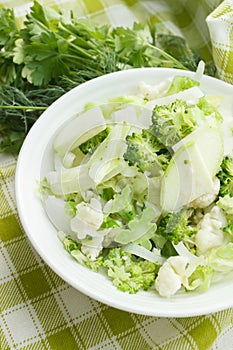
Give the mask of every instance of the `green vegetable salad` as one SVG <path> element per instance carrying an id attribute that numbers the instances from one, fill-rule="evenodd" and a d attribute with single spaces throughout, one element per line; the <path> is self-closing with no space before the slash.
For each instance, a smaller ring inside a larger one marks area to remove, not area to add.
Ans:
<path id="1" fill-rule="evenodd" d="M 186 76 L 176 76 L 153 86 L 143 82 L 139 84 L 136 96 L 121 96 L 110 99 L 105 104 L 93 103 L 88 104 L 82 113 L 73 118 L 60 129 L 54 138 L 54 167 L 40 183 L 40 192 L 48 216 L 57 229 L 59 237 L 68 253 L 79 263 L 97 272 L 105 273 L 115 286 L 124 292 L 135 293 L 141 289 L 145 290 L 152 289 L 161 296 L 169 297 L 180 291 L 207 290 L 212 282 L 218 281 L 220 276 L 233 270 L 233 158 L 226 148 L 225 143 L 224 126 L 226 122 L 220 107 L 222 102 L 220 97 L 206 95 L 201 88 L 197 72 L 193 79 Z"/>

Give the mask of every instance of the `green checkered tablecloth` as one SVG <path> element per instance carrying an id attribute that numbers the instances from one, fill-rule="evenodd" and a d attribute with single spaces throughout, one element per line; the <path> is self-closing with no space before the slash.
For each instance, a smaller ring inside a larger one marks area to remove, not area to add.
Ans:
<path id="1" fill-rule="evenodd" d="M 2 154 L 0 158 L 0 326 L 0 350 L 15 349 L 34 350 L 47 349 L 81 350 L 90 349 L 123 349 L 130 350 L 163 349 L 178 350 L 233 349 L 233 310 L 231 309 L 200 317 L 184 318 L 162 318 L 139 315 L 117 310 L 94 300 L 74 289 L 57 276 L 45 263 L 35 251 L 28 240 L 18 217 L 14 189 L 14 177 L 17 158 Z M 52 1 L 40 0 L 41 4 L 50 5 L 57 9 L 62 8 L 72 9 L 79 16 L 89 16 L 98 23 L 110 23 L 114 25 L 131 25 L 135 21 L 147 21 L 150 17 L 155 21 L 162 21 L 172 32 L 184 35 L 192 47 L 198 50 L 206 60 L 211 59 L 211 51 L 218 70 L 219 77 L 233 84 L 233 1 L 205 0 L 182 0 L 146 1 L 129 0 L 125 1 L 115 0 L 62 0 Z M 0 0 L 0 7 L 14 8 L 20 24 L 31 3 L 21 0 Z"/>

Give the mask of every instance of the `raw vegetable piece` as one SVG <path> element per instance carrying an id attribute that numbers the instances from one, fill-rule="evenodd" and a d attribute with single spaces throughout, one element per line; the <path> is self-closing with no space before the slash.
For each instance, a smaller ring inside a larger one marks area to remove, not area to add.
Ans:
<path id="1" fill-rule="evenodd" d="M 51 188 L 52 192 L 57 195 L 66 195 L 72 193 L 78 192 L 82 194 L 87 190 L 95 187 L 95 184 L 88 174 L 88 169 L 86 164 L 82 164 L 78 166 L 68 169 L 63 168 L 58 172 L 52 172 L 48 173 L 47 178 Z"/>
<path id="2" fill-rule="evenodd" d="M 228 238 L 229 236 L 229 241 L 233 242 L 233 224 L 231 221 L 228 225 L 223 228 L 223 231 Z"/>
<path id="3" fill-rule="evenodd" d="M 115 237 L 115 241 L 122 244 L 127 244 L 131 242 L 137 242 L 139 245 L 141 240 L 145 239 L 145 237 L 150 238 L 152 237 L 156 229 L 156 224 L 152 222 L 155 216 L 154 210 L 150 207 L 146 207 L 148 208 L 145 208 L 140 216 L 136 217 L 128 223 L 128 229 L 119 229 L 119 231 L 116 235 Z"/>
<path id="4" fill-rule="evenodd" d="M 78 263 L 91 269 L 97 272 L 102 265 L 103 263 L 103 258 L 102 256 L 92 260 L 93 259 L 88 258 L 86 255 L 81 252 L 81 246 L 74 240 L 70 237 L 65 235 L 61 230 L 58 234 L 59 239 L 61 240 L 64 246 L 64 247 L 67 251 Z"/>
<path id="5" fill-rule="evenodd" d="M 103 221 L 104 217 L 101 204 L 99 200 L 93 197 L 90 201 L 90 203 L 83 201 L 78 204 L 77 207 L 76 215 L 72 218 L 70 223 L 72 231 L 77 233 L 78 239 L 82 240 L 83 244 L 85 238 L 91 239 L 91 237 L 95 237 L 99 236 L 99 238 L 103 239 L 103 234 L 98 231 Z"/>
<path id="6" fill-rule="evenodd" d="M 214 115 L 215 119 L 219 122 L 223 122 L 223 118 L 221 114 L 218 109 L 220 102 L 216 96 L 204 96 L 200 98 L 198 104 L 197 103 L 198 108 L 202 110 L 205 116 L 209 116 Z"/>
<path id="7" fill-rule="evenodd" d="M 148 207 L 150 202 L 155 208 L 156 206 L 158 213 L 158 217 L 159 217 L 161 212 L 160 203 L 160 194 L 161 180 L 161 176 L 159 177 L 148 177 L 147 180 L 148 191 L 147 202 Z"/>
<path id="8" fill-rule="evenodd" d="M 197 260 L 196 262 L 190 261 L 187 256 L 176 256 L 168 258 L 159 271 L 155 283 L 155 287 L 161 296 L 170 297 L 176 293 L 182 286 L 188 291 L 198 289 L 203 292 L 207 290 L 209 287 L 214 275 L 214 271 L 211 267 L 204 265 L 198 264 L 202 262 Z"/>
<path id="9" fill-rule="evenodd" d="M 220 181 L 220 188 L 219 195 L 222 196 L 228 195 L 231 197 L 233 197 L 233 158 L 230 156 L 225 156 L 221 164 L 221 168 L 218 174 L 217 175 Z"/>
<path id="10" fill-rule="evenodd" d="M 199 151 L 197 144 L 193 141 L 189 141 L 179 148 L 177 152 L 175 152 L 166 170 L 161 182 L 161 188 L 160 201 L 163 212 L 175 212 L 191 202 L 195 199 L 206 193 L 211 193 L 213 190 L 213 182 L 212 177 L 206 165 L 204 164 L 202 156 Z M 208 148 L 208 132 L 206 135 L 206 145 Z M 214 151 L 211 157 L 215 157 Z"/>
<path id="11" fill-rule="evenodd" d="M 155 263 L 163 264 L 165 260 L 165 258 L 161 257 L 160 253 L 159 252 L 151 251 L 147 249 L 140 245 L 134 243 L 130 243 L 122 247 L 122 250 L 136 256 L 152 262 Z"/>
<path id="12" fill-rule="evenodd" d="M 161 235 L 167 239 L 171 241 L 176 245 L 180 242 L 186 240 L 194 234 L 196 233 L 196 229 L 190 225 L 190 218 L 193 212 L 194 211 L 186 209 L 182 209 L 178 212 L 174 213 L 170 213 L 161 219 L 158 225 L 156 232 L 156 234 Z"/>
<path id="13" fill-rule="evenodd" d="M 217 205 L 213 205 L 208 212 L 206 212 L 198 223 L 198 230 L 194 238 L 195 248 L 197 256 L 204 256 L 208 255 L 211 250 L 217 247 L 226 245 L 229 241 L 229 235 L 224 233 L 224 228 L 227 224 L 227 220 L 225 215 L 223 211 Z"/>
<path id="14" fill-rule="evenodd" d="M 187 105 L 186 101 L 177 100 L 172 103 L 168 105 L 156 106 L 153 110 L 151 131 L 160 142 L 167 148 L 171 148 L 175 144 L 194 130 L 196 126 L 196 122 L 194 116 L 192 112 L 192 108 Z"/>
<path id="15" fill-rule="evenodd" d="M 182 287 L 183 283 L 188 277 L 192 272 L 190 269 L 189 261 L 187 257 L 177 256 L 170 256 L 165 262 L 160 269 L 157 277 L 155 281 L 155 287 L 161 296 L 170 297 L 178 291 Z"/>
<path id="16" fill-rule="evenodd" d="M 57 229 L 57 230 L 65 232 L 67 234 L 71 234 L 70 222 L 70 218 L 66 213 L 65 209 L 66 203 L 63 199 L 55 197 L 50 195 L 44 201 L 46 212 L 49 218 L 53 224 Z"/>
<path id="17" fill-rule="evenodd" d="M 221 208 L 222 211 L 227 221 L 227 225 L 224 226 L 223 229 L 222 229 L 225 234 L 226 238 L 227 239 L 232 242 L 233 242 L 233 196 L 227 194 L 223 196 L 224 197 L 219 196 L 219 200 L 216 203 L 219 208 Z"/>
<path id="18" fill-rule="evenodd" d="M 142 107 L 145 105 L 145 101 L 141 96 L 133 95 L 123 95 L 125 96 L 120 96 L 108 98 L 109 105 L 112 109 L 113 115 L 113 120 L 115 115 L 114 112 L 116 111 L 124 109 L 122 108 L 127 108 L 127 106 L 136 107 Z M 132 115 L 134 115 L 134 111 L 132 109 Z"/>
<path id="19" fill-rule="evenodd" d="M 198 101 L 189 105 L 187 101 L 176 100 L 170 104 L 156 105 L 153 110 L 151 130 L 159 141 L 169 148 L 172 147 L 192 132 L 197 128 L 213 128 L 220 129 L 220 124 L 222 121 L 222 117 L 216 107 L 211 104 L 203 97 L 199 96 Z M 222 143 L 222 147 L 220 149 L 224 147 L 223 141 L 219 140 L 221 137 L 221 130 L 217 130 L 213 131 L 212 142 Z"/>
<path id="20" fill-rule="evenodd" d="M 97 185 L 107 180 L 121 172 L 127 165 L 124 161 L 123 156 L 125 152 L 126 148 L 126 144 L 125 139 L 130 131 L 130 127 L 125 123 L 121 124 L 117 124 L 110 127 L 110 131 L 108 135 L 95 151 L 87 163 L 89 170 L 89 175 L 96 184 Z"/>
<path id="21" fill-rule="evenodd" d="M 177 244 L 173 244 L 174 247 L 178 255 L 187 257 L 188 258 L 190 262 L 195 263 L 198 261 L 200 261 L 201 258 L 196 256 L 195 253 L 188 249 L 186 245 L 185 245 L 183 241 L 181 241 Z"/>
<path id="22" fill-rule="evenodd" d="M 218 172 L 223 158 L 224 152 L 224 145 L 222 133 L 220 128 L 210 127 L 204 126 L 198 128 L 184 138 L 179 142 L 172 147 L 173 151 L 176 152 L 181 146 L 193 141 L 196 145 L 196 146 L 200 153 L 204 163 L 211 177 L 212 177 Z"/>
<path id="23" fill-rule="evenodd" d="M 233 223 L 233 196 L 227 194 L 223 196 L 218 197 L 220 198 L 219 199 L 216 204 L 222 209 L 224 213 L 227 218 L 228 222 L 230 222 L 229 221 Z"/>
<path id="24" fill-rule="evenodd" d="M 210 267 L 214 269 L 214 271 L 224 273 L 228 273 L 233 271 L 233 243 L 231 242 L 227 244 L 227 245 L 216 248 L 211 251 L 208 257 L 208 263 Z"/>
<path id="25" fill-rule="evenodd" d="M 214 276 L 214 271 L 210 266 L 206 265 L 198 265 L 192 274 L 186 279 L 185 283 L 183 283 L 186 290 L 190 291 L 198 289 L 202 292 L 204 292 L 208 290 Z"/>
<path id="26" fill-rule="evenodd" d="M 104 208 L 104 212 L 108 214 L 113 213 L 115 213 L 118 218 L 120 217 L 123 222 L 127 222 L 131 220 L 135 217 L 136 213 L 134 205 L 132 201 L 133 197 L 133 189 L 131 185 L 126 185 L 121 192 L 114 195 L 113 199 L 112 199 L 108 202 L 106 204 Z"/>
<path id="27" fill-rule="evenodd" d="M 117 110 L 112 113 L 112 119 L 114 122 L 121 123 L 127 121 L 127 123 L 136 129 L 138 128 L 143 129 L 148 128 L 151 124 L 151 111 L 150 111 L 146 109 L 131 105 L 126 106 L 128 107 L 122 108 Z"/>
<path id="28" fill-rule="evenodd" d="M 71 168 L 73 166 L 74 162 L 76 159 L 77 157 L 77 162 L 81 163 L 84 158 L 84 155 L 82 155 L 82 152 L 73 153 L 68 151 L 65 155 L 60 166 L 64 166 L 64 168 Z M 60 158 L 57 154 L 55 157 L 57 156 L 60 162 L 61 162 Z M 55 164 L 55 168 L 56 170 L 56 166 Z"/>
<path id="29" fill-rule="evenodd" d="M 77 204 L 79 204 L 82 200 L 82 198 L 80 194 L 76 193 L 74 193 L 67 195 L 65 198 L 65 212 L 69 217 L 70 219 L 74 217 L 76 215 L 77 209 Z"/>
<path id="30" fill-rule="evenodd" d="M 170 240 L 166 240 L 160 251 L 161 252 L 161 256 L 165 258 L 170 258 L 168 257 L 176 256 L 178 255 L 176 250 L 175 249 L 173 244 Z"/>
<path id="31" fill-rule="evenodd" d="M 125 292 L 128 292 L 133 294 L 137 292 L 141 289 L 146 290 L 153 284 L 156 276 L 161 265 L 156 263 L 153 263 L 147 260 L 137 259 L 129 253 L 125 252 L 120 248 L 115 248 L 110 250 L 106 258 L 104 259 L 103 266 L 107 268 L 108 275 L 112 280 L 113 284 L 119 289 Z"/>
<path id="32" fill-rule="evenodd" d="M 194 80 L 195 80 L 200 83 L 204 73 L 205 69 L 205 62 L 202 60 L 200 60 L 197 67 L 196 71 L 194 75 Z"/>
<path id="33" fill-rule="evenodd" d="M 96 135 L 92 137 L 85 142 L 80 145 L 79 148 L 84 154 L 93 154 L 96 149 L 99 145 L 107 136 L 109 132 L 109 128 L 107 126 L 106 129 L 105 129 Z"/>
<path id="34" fill-rule="evenodd" d="M 72 150 L 88 140 L 102 131 L 106 128 L 105 118 L 104 117 L 101 108 L 97 106 L 84 112 L 74 118 L 62 127 L 58 133 L 54 141 L 54 149 L 59 155 L 64 156 L 67 152 Z"/>
<path id="35" fill-rule="evenodd" d="M 127 146 L 127 150 L 124 155 L 124 159 L 129 162 L 129 166 L 136 165 L 139 171 L 144 173 L 146 171 L 150 172 L 154 176 L 159 176 L 162 172 L 168 161 L 171 155 L 168 152 L 168 157 L 161 157 L 157 155 L 157 152 L 160 151 L 163 146 L 150 131 L 146 130 L 142 130 L 141 134 L 133 132 L 133 134 L 126 137 Z"/>
<path id="36" fill-rule="evenodd" d="M 146 103 L 145 107 L 152 110 L 155 106 L 159 106 L 168 105 L 176 101 L 176 100 L 180 100 L 184 101 L 189 105 L 193 105 L 197 103 L 198 103 L 199 99 L 203 97 L 204 95 L 203 93 L 198 86 L 197 86 L 192 87 L 192 88 L 169 95 L 159 98 L 150 101 Z"/>
<path id="37" fill-rule="evenodd" d="M 200 85 L 200 82 L 197 81 L 187 76 L 175 76 L 173 79 L 167 92 L 167 95 L 170 95 L 175 94 L 180 92 Z"/>

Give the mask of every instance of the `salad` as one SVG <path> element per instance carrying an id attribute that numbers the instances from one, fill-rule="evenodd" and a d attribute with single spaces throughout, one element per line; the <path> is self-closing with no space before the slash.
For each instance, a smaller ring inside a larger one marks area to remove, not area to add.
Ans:
<path id="1" fill-rule="evenodd" d="M 40 183 L 40 191 L 43 204 L 49 218 L 58 231 L 58 235 L 68 253 L 79 263 L 97 272 L 105 273 L 115 286 L 122 291 L 131 293 L 151 289 L 163 297 L 170 297 L 181 290 L 190 291 L 194 290 L 205 291 L 214 283 L 233 270 L 233 156 L 230 148 L 233 147 L 232 122 L 221 113 L 222 100 L 220 96 L 207 95 L 201 88 L 201 75 L 197 72 L 194 78 L 178 75 L 156 85 L 149 85 L 144 82 L 140 83 L 134 95 L 116 97 L 108 99 L 107 103 L 90 102 L 81 113 L 71 119 L 59 130 L 54 139 L 54 167 Z M 226 144 L 226 137 L 232 141 Z"/>

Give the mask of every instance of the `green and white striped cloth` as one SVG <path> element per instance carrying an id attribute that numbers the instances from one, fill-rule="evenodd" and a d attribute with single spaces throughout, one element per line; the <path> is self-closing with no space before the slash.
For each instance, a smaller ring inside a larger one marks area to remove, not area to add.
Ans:
<path id="1" fill-rule="evenodd" d="M 14 180 L 16 159 L 6 155 L 0 155 L 0 326 L 0 349 L 43 350 L 47 349 L 82 350 L 112 349 L 139 350 L 155 349 L 162 350 L 180 350 L 233 349 L 233 308 L 206 316 L 186 318 L 162 318 L 139 315 L 117 310 L 94 300 L 78 292 L 58 277 L 44 262 L 34 250 L 24 232 L 17 213 L 14 189 Z M 213 46 L 213 55 L 220 78 L 233 84 L 233 1 L 225 1 L 221 4 L 216 0 L 143 1 L 131 0 L 124 1 L 116 0 L 62 0 L 52 1 L 40 0 L 41 4 L 50 5 L 57 9 L 65 8 L 73 10 L 76 15 L 83 16 L 89 15 L 98 23 L 110 23 L 114 25 L 131 25 L 135 21 L 145 21 L 151 18 L 155 21 L 161 21 L 175 33 L 183 34 L 193 47 L 197 49 L 207 60 L 211 58 L 211 42 Z M 14 7 L 20 24 L 31 3 L 21 0 L 0 0 L 0 7 Z"/>
<path id="2" fill-rule="evenodd" d="M 233 84 L 233 0 L 226 0 L 221 3 L 207 18 L 207 22 L 208 26 L 213 49 L 213 58 L 219 74 L 219 78 L 229 83 Z"/>

